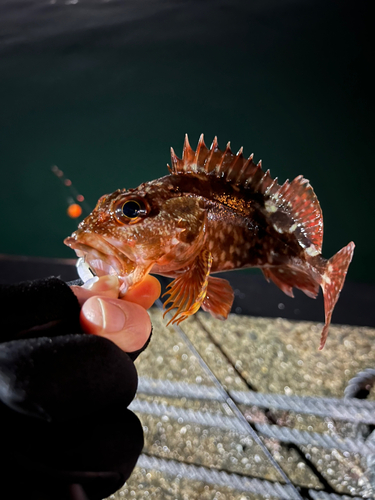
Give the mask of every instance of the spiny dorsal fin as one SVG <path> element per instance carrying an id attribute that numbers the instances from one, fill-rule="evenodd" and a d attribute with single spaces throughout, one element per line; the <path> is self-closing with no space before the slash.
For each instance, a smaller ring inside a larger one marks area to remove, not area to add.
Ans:
<path id="1" fill-rule="evenodd" d="M 203 173 L 213 175 L 235 185 L 251 189 L 255 192 L 259 192 L 263 193 L 273 184 L 275 184 L 268 171 L 265 173 L 261 167 L 261 161 L 257 165 L 253 161 L 253 154 L 247 160 L 243 155 L 243 147 L 235 155 L 231 150 L 229 141 L 225 150 L 221 151 L 218 146 L 217 138 L 215 137 L 209 149 L 205 146 L 203 133 L 199 140 L 196 151 L 191 148 L 187 134 L 185 137 L 182 159 L 179 159 L 171 147 L 171 163 L 170 172 L 174 174 Z M 276 192 L 278 187 L 277 182 L 273 191 Z"/>
<path id="2" fill-rule="evenodd" d="M 243 155 L 242 147 L 235 155 L 231 150 L 229 141 L 224 152 L 219 149 L 216 135 L 209 150 L 206 146 L 202 133 L 195 152 L 191 147 L 186 133 L 183 149 L 183 156 L 180 160 L 171 147 L 171 165 L 169 169 L 172 174 L 182 175 L 192 173 L 203 173 L 217 177 L 235 186 L 240 186 L 253 192 L 263 194 L 272 201 L 275 209 L 280 210 L 289 215 L 296 225 L 302 227 L 304 233 L 314 245 L 319 253 L 321 252 L 323 232 L 322 212 L 317 198 L 309 182 L 301 176 L 296 177 L 292 182 L 287 181 L 281 186 L 277 183 L 277 178 L 272 179 L 269 170 L 263 172 L 261 160 L 256 165 L 253 161 L 253 155 L 246 159 Z"/>

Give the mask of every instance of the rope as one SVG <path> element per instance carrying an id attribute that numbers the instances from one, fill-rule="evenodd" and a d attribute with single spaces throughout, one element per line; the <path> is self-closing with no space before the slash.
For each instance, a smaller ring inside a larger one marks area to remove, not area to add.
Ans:
<path id="1" fill-rule="evenodd" d="M 226 487 L 240 491 L 262 495 L 264 497 L 271 497 L 283 500 L 290 500 L 293 496 L 293 491 L 289 485 L 283 485 L 277 482 L 272 482 L 255 478 L 241 476 L 237 474 L 208 468 L 191 464 L 186 464 L 173 460 L 169 460 L 143 454 L 139 458 L 137 466 L 147 470 L 155 470 L 165 474 L 181 477 L 194 481 L 201 481 L 216 486 Z M 360 498 L 343 495 L 331 494 L 316 490 L 309 489 L 308 493 L 313 500 L 363 500 Z"/>
<path id="2" fill-rule="evenodd" d="M 335 449 L 352 453 L 357 453 L 365 456 L 375 454 L 375 443 L 358 439 L 357 440 L 313 432 L 303 431 L 275 425 L 263 424 L 254 424 L 256 430 L 264 436 L 286 443 L 293 443 L 299 445 L 311 445 L 331 449 Z M 235 418 L 205 411 L 200 411 L 181 408 L 170 405 L 162 404 L 136 399 L 131 404 L 129 408 L 133 411 L 145 414 L 149 414 L 156 417 L 167 416 L 181 423 L 186 422 L 197 424 L 204 426 L 215 427 L 225 430 L 229 429 L 242 434 L 247 434 L 247 430 L 243 426 L 242 422 Z"/>
<path id="3" fill-rule="evenodd" d="M 267 394 L 250 391 L 240 391 L 234 390 L 228 392 L 236 403 L 263 408 L 272 408 L 278 410 L 283 410 L 329 418 L 354 422 L 358 423 L 375 424 L 375 401 L 369 401 L 354 399 L 327 398 L 290 396 L 275 394 Z M 185 382 L 174 382 L 166 380 L 158 380 L 140 376 L 139 380 L 138 393 L 148 394 L 157 396 L 176 397 L 185 397 L 189 399 L 214 400 L 220 400 L 220 394 L 215 387 L 195 384 L 189 384 Z"/>
<path id="4" fill-rule="evenodd" d="M 172 460 L 167 460 L 142 454 L 138 461 L 137 466 L 147 469 L 154 469 L 170 475 L 183 477 L 190 480 L 196 481 L 200 481 L 217 486 L 227 487 L 241 491 L 273 496 L 274 497 L 287 500 L 293 498 L 293 489 L 288 485 L 282 485 L 278 482 L 272 483 L 269 481 L 246 477 L 235 474 L 228 473 L 225 471 L 217 470 L 191 464 L 186 464 Z"/>
<path id="5" fill-rule="evenodd" d="M 375 369 L 368 368 L 363 371 L 358 373 L 357 375 L 350 380 L 345 390 L 345 398 L 357 398 L 360 392 L 364 390 L 368 393 L 368 387 L 372 388 L 374 384 L 375 380 Z M 361 403 L 364 403 L 363 399 L 361 399 Z"/>

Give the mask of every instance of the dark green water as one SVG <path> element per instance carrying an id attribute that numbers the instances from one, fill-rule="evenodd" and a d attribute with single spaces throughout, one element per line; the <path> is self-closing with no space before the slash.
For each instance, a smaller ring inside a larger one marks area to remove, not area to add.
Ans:
<path id="1" fill-rule="evenodd" d="M 74 254 L 61 241 L 75 229 L 77 222 L 66 216 L 68 194 L 49 170 L 53 164 L 58 165 L 92 206 L 102 194 L 123 187 L 135 187 L 140 183 L 166 174 L 170 145 L 180 154 L 186 131 L 194 147 L 202 131 L 208 144 L 216 134 L 222 147 L 230 140 L 235 151 L 243 144 L 246 155 L 252 153 L 282 181 L 302 174 L 311 181 L 323 208 L 325 228 L 323 253 L 327 258 L 353 239 L 357 246 L 348 277 L 353 281 L 374 282 L 373 250 L 374 246 L 373 87 L 369 3 L 357 2 L 351 7 L 336 1 L 130 1 L 62 1 L 0 0 L 0 49 L 1 253 L 74 258 Z"/>

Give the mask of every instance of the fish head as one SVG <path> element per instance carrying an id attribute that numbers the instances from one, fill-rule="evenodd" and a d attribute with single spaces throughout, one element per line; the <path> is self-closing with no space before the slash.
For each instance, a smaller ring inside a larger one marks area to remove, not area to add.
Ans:
<path id="1" fill-rule="evenodd" d="M 163 178 L 129 190 L 122 189 L 101 197 L 95 208 L 79 225 L 77 230 L 63 242 L 76 251 L 77 256 L 83 257 L 97 275 L 110 274 L 117 274 L 120 280 L 122 293 L 141 280 L 151 269 L 160 274 L 167 274 L 182 268 L 195 258 L 204 243 L 206 232 L 206 213 L 199 198 L 182 194 Z"/>

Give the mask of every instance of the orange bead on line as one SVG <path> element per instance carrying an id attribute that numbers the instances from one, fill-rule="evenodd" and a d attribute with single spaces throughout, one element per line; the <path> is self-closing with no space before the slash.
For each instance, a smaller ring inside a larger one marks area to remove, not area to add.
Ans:
<path id="1" fill-rule="evenodd" d="M 76 204 L 72 204 L 68 206 L 67 212 L 68 216 L 72 218 L 76 218 L 80 216 L 82 213 L 82 209 L 80 205 Z"/>

